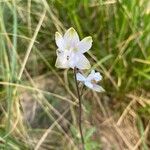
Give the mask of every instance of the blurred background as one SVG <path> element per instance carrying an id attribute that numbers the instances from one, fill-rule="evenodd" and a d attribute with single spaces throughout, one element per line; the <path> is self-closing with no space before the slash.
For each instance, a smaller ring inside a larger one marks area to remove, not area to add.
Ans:
<path id="1" fill-rule="evenodd" d="M 150 149 L 150 71 L 150 1 L 146 0 L 47 0 L 0 0 L 0 149 L 13 150 L 79 150 L 80 138 L 77 121 L 78 117 L 78 104 L 74 79 L 73 74 L 73 70 L 64 70 L 55 68 L 56 54 L 56 47 L 54 39 L 55 32 L 58 31 L 63 34 L 68 28 L 73 27 L 79 33 L 80 39 L 86 36 L 92 36 L 93 40 L 93 44 L 92 48 L 86 56 L 90 60 L 92 68 L 102 73 L 103 79 L 100 84 L 107 91 L 103 93 L 96 93 L 86 88 L 82 97 L 82 104 L 83 110 L 82 123 L 86 150 L 146 150 Z"/>

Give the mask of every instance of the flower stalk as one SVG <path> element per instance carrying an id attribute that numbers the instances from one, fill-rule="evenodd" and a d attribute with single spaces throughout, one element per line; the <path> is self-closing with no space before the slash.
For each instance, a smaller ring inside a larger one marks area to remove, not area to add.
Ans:
<path id="1" fill-rule="evenodd" d="M 84 145 L 84 138 L 82 130 L 82 106 L 81 99 L 81 95 L 79 91 L 79 88 L 77 80 L 77 75 L 76 77 L 77 73 L 77 69 L 75 66 L 74 71 L 75 82 L 77 91 L 77 92 L 79 103 L 79 110 L 78 123 L 80 134 L 82 145 L 82 150 L 85 150 Z"/>

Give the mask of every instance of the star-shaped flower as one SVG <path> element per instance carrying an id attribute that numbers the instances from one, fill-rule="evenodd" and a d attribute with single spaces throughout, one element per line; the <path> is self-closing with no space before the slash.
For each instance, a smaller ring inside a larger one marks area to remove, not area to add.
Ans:
<path id="1" fill-rule="evenodd" d="M 77 76 L 77 80 L 81 82 L 86 86 L 93 90 L 98 92 L 102 92 L 105 91 L 101 86 L 97 85 L 97 81 L 98 83 L 102 78 L 102 77 L 99 72 L 95 72 L 93 69 L 90 74 L 86 77 L 81 74 L 82 73 L 77 73 L 76 76 Z"/>
<path id="2" fill-rule="evenodd" d="M 59 68 L 70 68 L 74 69 L 75 67 L 79 69 L 88 69 L 91 67 L 90 63 L 86 57 L 85 58 L 84 53 L 88 51 L 91 48 L 92 44 L 92 37 L 89 36 L 84 38 L 84 39 L 80 41 L 77 33 L 74 28 L 70 27 L 72 28 L 68 29 L 64 35 L 63 37 L 59 32 L 57 32 L 55 33 L 55 37 L 56 45 L 58 46 L 57 53 L 57 58 L 55 66 Z"/>

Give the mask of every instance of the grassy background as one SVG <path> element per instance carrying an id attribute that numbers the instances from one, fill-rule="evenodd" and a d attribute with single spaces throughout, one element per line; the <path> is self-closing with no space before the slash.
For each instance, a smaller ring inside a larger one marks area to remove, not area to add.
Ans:
<path id="1" fill-rule="evenodd" d="M 150 5 L 149 0 L 105 0 L 80 0 L 13 0 L 9 1 L 5 0 L 1 0 L 0 3 L 0 149 L 20 150 L 31 149 L 60 149 L 65 150 L 78 149 L 80 141 L 77 124 L 77 100 L 72 70 L 61 70 L 54 67 L 56 56 L 56 47 L 54 39 L 54 35 L 56 31 L 63 33 L 67 29 L 71 27 L 75 28 L 79 34 L 81 39 L 86 36 L 92 36 L 93 40 L 93 46 L 87 55 L 90 60 L 92 67 L 101 72 L 103 77 L 102 85 L 107 92 L 100 94 L 95 93 L 87 89 L 83 97 L 83 103 L 84 115 L 83 117 L 84 135 L 86 139 L 86 150 L 111 149 L 140 149 L 144 150 L 150 148 L 149 138 L 150 92 L 149 94 L 150 84 Z M 133 141 L 128 138 L 128 134 L 133 137 Z M 109 128 L 115 128 L 114 134 Z M 127 132 L 126 129 L 132 129 Z"/>

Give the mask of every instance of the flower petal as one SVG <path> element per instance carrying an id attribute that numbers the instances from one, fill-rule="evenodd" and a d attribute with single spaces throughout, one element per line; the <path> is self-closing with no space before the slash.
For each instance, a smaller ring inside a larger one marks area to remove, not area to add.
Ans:
<path id="1" fill-rule="evenodd" d="M 93 79 L 94 80 L 95 71 L 93 69 L 89 75 L 88 75 L 87 79 L 90 83 Z"/>
<path id="2" fill-rule="evenodd" d="M 65 52 L 63 50 L 58 48 L 56 51 L 57 56 L 61 55 Z"/>
<path id="3" fill-rule="evenodd" d="M 67 50 L 68 49 L 73 48 L 75 48 L 79 41 L 79 37 L 77 33 L 73 27 L 72 27 L 68 29 L 64 35 L 64 41 L 66 45 Z"/>
<path id="4" fill-rule="evenodd" d="M 95 70 L 92 70 L 91 73 L 93 76 L 95 74 Z"/>
<path id="5" fill-rule="evenodd" d="M 102 78 L 102 77 L 99 72 L 95 72 L 95 70 L 92 70 L 90 74 L 88 75 L 87 80 L 91 81 L 94 80 L 97 82 L 101 80 Z"/>
<path id="6" fill-rule="evenodd" d="M 86 85 L 84 86 L 90 87 L 88 88 L 93 89 L 93 84 L 90 82 L 86 81 L 84 84 Z"/>
<path id="7" fill-rule="evenodd" d="M 97 92 L 104 92 L 105 90 L 100 86 L 96 84 L 93 84 L 93 88 L 92 89 Z"/>
<path id="8" fill-rule="evenodd" d="M 96 82 L 97 80 L 97 82 L 101 80 L 102 78 L 102 77 L 99 72 L 96 72 L 94 78 Z"/>
<path id="9" fill-rule="evenodd" d="M 59 47 L 57 48 L 63 49 L 64 43 L 63 44 L 63 39 L 62 35 L 58 32 L 55 33 L 55 37 L 56 45 Z"/>
<path id="10" fill-rule="evenodd" d="M 55 66 L 58 68 L 64 68 L 62 69 L 66 68 L 69 68 L 69 64 L 65 56 L 66 55 L 61 54 L 59 55 L 58 56 L 56 60 Z"/>
<path id="11" fill-rule="evenodd" d="M 84 53 L 88 51 L 92 46 L 92 37 L 90 36 L 88 37 L 87 37 L 80 41 L 77 47 L 78 47 L 78 50 L 82 53 Z"/>
<path id="12" fill-rule="evenodd" d="M 78 57 L 78 61 L 76 63 L 76 67 L 79 69 L 90 69 L 91 66 L 90 63 L 86 57 L 82 54 L 79 54 L 75 56 Z"/>
<path id="13" fill-rule="evenodd" d="M 80 73 L 78 73 L 76 74 L 77 80 L 82 82 L 86 80 L 86 78 Z"/>

